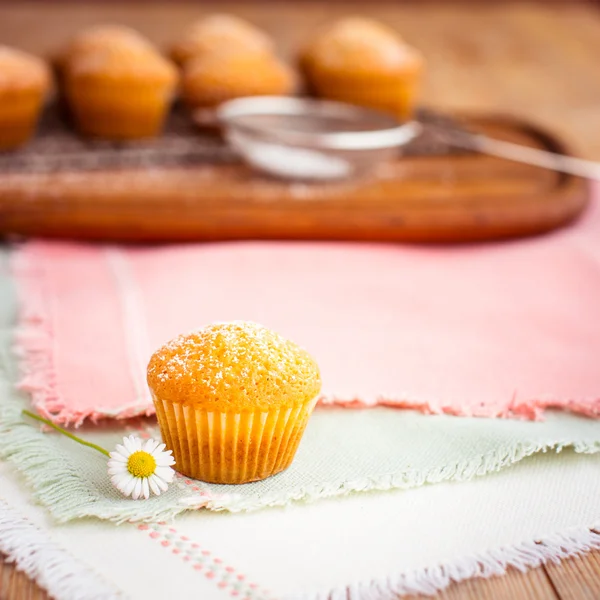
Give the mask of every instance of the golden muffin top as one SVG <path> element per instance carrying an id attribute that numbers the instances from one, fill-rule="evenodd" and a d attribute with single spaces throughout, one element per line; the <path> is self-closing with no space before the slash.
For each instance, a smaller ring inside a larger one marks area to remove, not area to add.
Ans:
<path id="1" fill-rule="evenodd" d="M 319 369 L 314 359 L 303 349 L 267 328 L 251 322 L 233 322 L 211 325 L 193 333 L 179 336 L 156 351 L 150 359 L 147 376 L 148 384 L 155 397 L 163 401 L 192 405 L 207 410 L 234 412 L 249 410 L 265 411 L 277 407 L 290 407 L 314 399 L 319 392 L 321 385 Z"/>
<path id="2" fill-rule="evenodd" d="M 209 53 L 269 53 L 273 51 L 273 43 L 266 34 L 249 23 L 232 15 L 222 14 L 215 14 L 194 22 L 183 34 L 180 40 L 171 47 L 171 57 L 179 64 L 183 64 L 191 58 Z"/>
<path id="3" fill-rule="evenodd" d="M 78 53 L 72 56 L 66 65 L 64 73 L 67 77 L 94 76 L 117 79 L 124 78 L 150 81 L 167 85 L 175 85 L 179 76 L 178 71 L 174 64 L 151 48 L 129 46 L 112 45 Z"/>
<path id="4" fill-rule="evenodd" d="M 256 55 L 228 54 L 223 55 L 212 54 L 195 57 L 186 63 L 182 75 L 182 95 L 193 104 L 213 105 L 236 97 L 258 95 L 280 95 L 291 94 L 296 87 L 297 79 L 293 70 L 274 56 L 269 54 Z"/>
<path id="5" fill-rule="evenodd" d="M 338 21 L 322 32 L 307 46 L 301 56 L 302 63 L 309 68 L 319 68 L 329 70 L 358 71 L 377 71 L 392 72 L 411 64 L 420 64 L 423 60 L 418 52 L 406 44 L 394 30 L 377 21 L 360 17 L 350 17 Z"/>
<path id="6" fill-rule="evenodd" d="M 92 51 L 102 50 L 108 48 L 125 48 L 143 50 L 156 50 L 151 42 L 134 29 L 123 25 L 113 24 L 103 24 L 90 27 L 82 31 L 73 37 L 57 58 L 56 61 L 59 67 L 64 67 L 69 60 L 82 54 Z"/>
<path id="7" fill-rule="evenodd" d="M 45 62 L 40 58 L 16 49 L 9 47 L 0 45 L 0 92 L 28 90 L 45 90 L 50 86 L 51 80 L 50 70 Z"/>

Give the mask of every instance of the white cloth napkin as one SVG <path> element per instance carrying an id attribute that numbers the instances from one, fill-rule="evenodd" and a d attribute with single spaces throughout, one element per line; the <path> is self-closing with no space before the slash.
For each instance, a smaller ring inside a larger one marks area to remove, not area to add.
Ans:
<path id="1" fill-rule="evenodd" d="M 524 569 L 591 548 L 600 548 L 600 521 L 600 456 L 564 452 L 558 456 L 539 454 L 501 472 L 467 482 L 445 483 L 408 490 L 358 495 L 242 514 L 195 511 L 166 524 L 119 525 L 91 519 L 62 525 L 53 523 L 47 512 L 32 502 L 20 480 L 6 464 L 0 463 L 0 550 L 21 559 L 21 566 L 59 600 L 87 600 L 121 598 L 156 600 L 172 597 L 214 600 L 235 597 L 257 600 L 269 598 L 315 600 L 329 598 L 382 600 L 411 592 L 431 593 L 455 580 L 503 573 L 508 564 Z"/>

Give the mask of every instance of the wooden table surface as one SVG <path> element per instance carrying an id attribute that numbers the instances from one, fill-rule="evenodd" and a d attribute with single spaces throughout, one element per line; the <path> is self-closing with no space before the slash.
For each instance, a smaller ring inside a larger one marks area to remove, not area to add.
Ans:
<path id="1" fill-rule="evenodd" d="M 298 3 L 186 4 L 162 3 L 142 5 L 117 3 L 53 4 L 18 2 L 0 5 L 0 42 L 40 53 L 51 53 L 71 34 L 84 26 L 97 22 L 116 21 L 137 27 L 158 43 L 166 44 L 193 18 L 201 13 L 231 10 L 272 32 L 278 39 L 283 54 L 289 56 L 315 27 L 343 14 L 364 13 L 387 21 L 398 29 L 408 41 L 420 48 L 428 60 L 428 69 L 423 92 L 424 103 L 442 110 L 462 110 L 513 114 L 558 132 L 581 156 L 600 161 L 600 10 L 591 4 L 574 2 L 530 3 L 411 3 L 407 4 L 370 2 L 349 5 L 305 2 Z M 512 570 L 504 577 L 455 583 L 437 596 L 439 600 L 472 600 L 486 598 L 497 600 L 600 600 L 600 551 L 585 556 L 542 567 L 523 574 Z M 9 565 L 0 561 L 0 600 L 40 600 L 49 597 Z"/>

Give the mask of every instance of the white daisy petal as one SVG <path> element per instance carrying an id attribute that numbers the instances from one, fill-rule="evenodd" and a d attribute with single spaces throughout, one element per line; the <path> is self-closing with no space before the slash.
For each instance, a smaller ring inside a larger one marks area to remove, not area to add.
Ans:
<path id="1" fill-rule="evenodd" d="M 170 466 L 160 466 L 157 464 L 155 471 L 158 474 L 163 478 L 174 471 L 173 470 Z"/>
<path id="2" fill-rule="evenodd" d="M 133 490 L 132 497 L 135 501 L 136 500 L 141 496 L 142 492 L 142 479 L 140 478 L 135 478 L 135 485 Z"/>
<path id="3" fill-rule="evenodd" d="M 128 456 L 134 452 L 135 452 L 135 450 L 132 437 L 124 437 L 123 440 L 123 445 L 126 451 L 127 455 Z"/>
<path id="4" fill-rule="evenodd" d="M 168 483 L 172 482 L 174 475 L 174 470 L 169 467 L 157 466 L 155 470 L 155 474 Z"/>
<path id="5" fill-rule="evenodd" d="M 161 476 L 161 479 L 166 482 L 168 486 L 170 484 L 173 482 L 175 475 L 175 474 L 173 471 L 172 474 L 170 478 L 166 478 Z"/>
<path id="6" fill-rule="evenodd" d="M 115 450 L 116 453 L 122 456 L 123 456 L 123 458 L 127 459 L 129 455 L 129 453 L 125 447 L 121 444 L 117 444 Z"/>
<path id="7" fill-rule="evenodd" d="M 128 492 L 127 485 L 128 482 L 118 481 L 117 482 L 113 482 L 116 488 L 126 497 L 130 495 L 130 492 Z"/>
<path id="8" fill-rule="evenodd" d="M 150 453 L 148 454 L 153 454 L 156 449 L 157 445 L 158 447 L 159 442 L 149 438 L 143 446 L 144 451 Z"/>
<path id="9" fill-rule="evenodd" d="M 116 475 L 114 475 L 110 478 L 113 485 L 113 486 L 120 490 L 121 490 L 120 480 L 120 476 Z"/>
<path id="10" fill-rule="evenodd" d="M 155 450 L 155 453 L 162 453 L 164 450 L 165 452 L 166 444 L 164 443 L 160 443 Z M 171 452 L 170 450 L 166 452 Z"/>
<path id="11" fill-rule="evenodd" d="M 130 475 L 130 479 L 124 484 L 122 489 L 121 490 L 124 494 L 126 496 L 130 496 L 132 493 L 134 489 L 136 482 L 136 478 Z"/>
<path id="12" fill-rule="evenodd" d="M 168 487 L 168 483 L 166 482 L 161 478 L 157 475 L 156 474 L 152 476 L 153 479 L 161 490 L 163 491 L 167 491 Z"/>
<path id="13" fill-rule="evenodd" d="M 111 479 L 111 480 L 116 487 L 122 491 L 126 488 L 131 478 L 130 474 L 126 472 L 126 473 L 115 474 Z"/>
<path id="14" fill-rule="evenodd" d="M 109 475 L 113 475 L 122 473 L 127 472 L 126 469 L 119 465 L 109 465 L 108 469 L 108 473 Z"/>
<path id="15" fill-rule="evenodd" d="M 137 488 L 139 481 L 138 479 L 135 479 L 134 487 L 130 495 L 133 500 L 137 500 L 139 496 L 138 497 L 138 492 Z M 141 492 L 141 484 L 140 482 L 140 487 L 139 492 Z"/>
<path id="16" fill-rule="evenodd" d="M 159 467 L 169 467 L 175 464 L 175 461 L 173 457 L 165 455 L 166 454 L 162 454 L 154 457 L 157 465 Z"/>
<path id="17" fill-rule="evenodd" d="M 121 464 L 126 464 L 128 459 L 128 457 L 124 456 L 121 454 L 117 452 L 112 452 L 108 455 L 110 456 L 110 461 L 115 462 L 117 462 Z"/>
<path id="18" fill-rule="evenodd" d="M 164 457 L 172 458 L 172 452 L 171 450 L 167 450 L 165 451 L 160 451 L 162 452 L 156 451 L 152 454 L 155 458 Z"/>
<path id="19" fill-rule="evenodd" d="M 128 483 L 133 477 L 129 472 L 127 470 L 123 472 L 119 475 L 124 483 Z"/>
<path id="20" fill-rule="evenodd" d="M 148 499 L 150 495 L 149 485 L 148 478 L 144 478 L 142 481 L 142 493 L 145 499 Z"/>
<path id="21" fill-rule="evenodd" d="M 160 441 L 157 441 L 155 446 L 152 452 L 153 456 L 159 456 L 163 453 L 162 452 L 159 448 L 163 445 Z"/>
<path id="22" fill-rule="evenodd" d="M 154 494 L 158 496 L 161 494 L 161 490 L 159 486 L 157 485 L 156 481 L 156 477 L 157 476 L 153 475 L 148 478 L 148 482 L 151 489 Z"/>

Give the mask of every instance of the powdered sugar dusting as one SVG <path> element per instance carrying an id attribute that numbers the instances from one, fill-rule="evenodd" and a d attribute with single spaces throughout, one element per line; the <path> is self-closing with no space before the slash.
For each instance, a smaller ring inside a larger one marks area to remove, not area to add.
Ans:
<path id="1" fill-rule="evenodd" d="M 267 407 L 276 404 L 286 405 L 312 399 L 320 390 L 320 378 L 317 364 L 307 352 L 278 334 L 256 323 L 239 321 L 228 323 L 214 324 L 193 333 L 179 336 L 162 347 L 152 356 L 148 369 L 148 382 L 156 397 L 177 402 L 184 402 L 244 407 Z"/>

